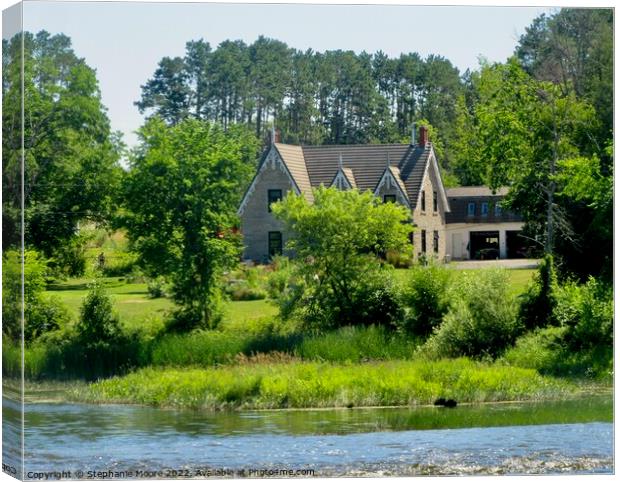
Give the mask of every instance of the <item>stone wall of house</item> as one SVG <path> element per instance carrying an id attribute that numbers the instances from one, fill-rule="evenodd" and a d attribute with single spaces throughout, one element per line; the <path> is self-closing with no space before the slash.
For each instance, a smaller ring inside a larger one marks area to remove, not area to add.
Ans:
<path id="1" fill-rule="evenodd" d="M 246 198 L 244 208 L 240 216 L 244 247 L 244 259 L 262 263 L 269 261 L 268 240 L 268 232 L 273 231 L 281 231 L 284 247 L 289 237 L 282 224 L 268 209 L 268 189 L 280 189 L 284 198 L 289 190 L 293 190 L 293 185 L 285 167 L 274 149 L 268 156 Z"/>
<path id="2" fill-rule="evenodd" d="M 446 245 L 445 212 L 446 206 L 443 205 L 439 191 L 440 181 L 435 174 L 434 169 L 429 165 L 427 173 L 423 182 L 417 206 L 413 213 L 414 227 L 414 241 L 413 251 L 416 258 L 422 254 L 422 230 L 426 230 L 426 255 L 436 257 L 439 261 L 443 261 L 446 254 Z M 439 239 L 438 253 L 435 253 L 433 249 L 433 239 L 434 231 L 438 231 Z M 438 208 L 437 212 L 433 212 L 433 193 L 435 190 L 438 195 Z M 422 212 L 421 192 L 425 191 L 425 210 Z"/>

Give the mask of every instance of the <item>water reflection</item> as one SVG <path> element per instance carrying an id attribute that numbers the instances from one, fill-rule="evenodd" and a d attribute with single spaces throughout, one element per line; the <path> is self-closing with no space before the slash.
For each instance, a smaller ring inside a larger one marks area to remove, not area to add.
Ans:
<path id="1" fill-rule="evenodd" d="M 106 405 L 100 406 L 43 403 L 27 405 L 26 438 L 27 466 L 30 470 L 96 469 L 198 467 L 227 468 L 292 466 L 296 468 L 311 467 L 320 475 L 398 475 L 461 473 L 512 473 L 607 472 L 612 470 L 612 397 L 592 397 L 576 400 L 557 402 L 461 406 L 453 410 L 433 407 L 422 408 L 285 411 L 238 412 L 203 412 L 164 410 L 146 407 Z M 5 399 L 3 405 L 4 416 L 11 418 L 19 414 L 17 405 Z"/>

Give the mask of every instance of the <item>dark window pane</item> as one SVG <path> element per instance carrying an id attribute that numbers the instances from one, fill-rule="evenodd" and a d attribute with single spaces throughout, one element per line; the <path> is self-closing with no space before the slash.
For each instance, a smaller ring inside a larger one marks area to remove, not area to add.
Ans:
<path id="1" fill-rule="evenodd" d="M 271 212 L 271 205 L 272 203 L 280 201 L 282 198 L 282 190 L 280 189 L 269 189 L 268 192 L 268 211 Z"/>
<path id="2" fill-rule="evenodd" d="M 474 216 L 475 214 L 475 203 L 473 202 L 469 202 L 471 203 L 468 203 L 467 215 L 470 216 Z"/>
<path id="3" fill-rule="evenodd" d="M 394 195 L 384 195 L 384 203 L 386 203 L 390 202 L 395 203 L 396 201 L 396 196 Z"/>
<path id="4" fill-rule="evenodd" d="M 433 249 L 435 253 L 438 253 L 439 243 L 439 235 L 438 231 L 434 231 L 433 234 Z"/>
<path id="5" fill-rule="evenodd" d="M 425 211 L 425 191 L 422 191 L 421 202 L 421 211 Z"/>
<path id="6" fill-rule="evenodd" d="M 270 257 L 277 255 L 282 255 L 282 232 L 268 232 L 268 251 Z"/>
<path id="7" fill-rule="evenodd" d="M 433 193 L 433 211 L 436 212 L 437 212 L 438 208 L 438 200 L 437 193 L 435 190 Z"/>
<path id="8" fill-rule="evenodd" d="M 426 232 L 425 230 L 421 230 L 421 250 L 424 254 L 426 251 Z"/>

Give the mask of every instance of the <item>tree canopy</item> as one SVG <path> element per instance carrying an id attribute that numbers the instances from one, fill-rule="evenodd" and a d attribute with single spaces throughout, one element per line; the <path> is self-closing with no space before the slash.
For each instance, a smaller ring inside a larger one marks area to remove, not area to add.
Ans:
<path id="1" fill-rule="evenodd" d="M 42 31 L 36 34 L 25 32 L 23 36 L 23 78 L 21 73 L 22 63 L 22 35 L 18 34 L 8 41 L 3 39 L 3 238 L 5 247 L 18 244 L 20 240 L 21 166 L 22 157 L 21 92 L 23 80 L 24 98 L 23 153 L 24 157 L 25 235 L 26 244 L 41 250 L 48 256 L 53 256 L 75 237 L 78 221 L 86 219 L 101 222 L 109 218 L 120 176 L 118 137 L 112 135 L 94 71 L 72 51 L 70 38 L 62 34 L 54 35 Z"/>
<path id="2" fill-rule="evenodd" d="M 389 251 L 404 253 L 409 245 L 408 236 L 412 229 L 406 207 L 393 203 L 382 203 L 369 191 L 362 193 L 356 190 L 339 191 L 335 188 L 320 187 L 314 191 L 314 203 L 310 204 L 304 197 L 289 193 L 283 200 L 273 205 L 272 209 L 276 217 L 283 221 L 292 238 L 286 247 L 294 252 L 299 260 L 298 267 L 306 289 L 301 298 L 295 301 L 297 308 L 304 312 L 302 317 L 315 328 L 326 328 L 338 325 L 359 324 L 381 322 L 392 314 L 390 307 L 395 305 L 390 287 L 385 286 L 385 278 L 379 276 L 379 270 L 388 268 L 379 260 Z"/>
<path id="3" fill-rule="evenodd" d="M 193 119 L 186 119 L 173 126 L 167 126 L 159 117 L 153 117 L 139 131 L 141 145 L 130 159 L 130 169 L 124 184 L 121 224 L 126 228 L 132 247 L 140 256 L 140 262 L 148 275 L 168 277 L 172 284 L 172 299 L 182 308 L 177 319 L 183 322 L 180 328 L 215 325 L 218 318 L 217 304 L 220 294 L 219 277 L 223 271 L 238 262 L 240 255 L 240 239 L 236 231 L 237 223 L 236 210 L 244 188 L 254 172 L 258 146 L 255 137 L 242 126 L 231 127 L 227 132 L 217 125 Z"/>

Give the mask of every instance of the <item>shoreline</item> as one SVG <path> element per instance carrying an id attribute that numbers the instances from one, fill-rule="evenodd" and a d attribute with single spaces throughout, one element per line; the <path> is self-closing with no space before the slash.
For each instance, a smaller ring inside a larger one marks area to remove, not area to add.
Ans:
<path id="1" fill-rule="evenodd" d="M 73 403 L 83 405 L 139 406 L 171 410 L 247 412 L 267 412 L 322 411 L 371 409 L 438 408 L 433 402 L 441 396 L 456 399 L 459 406 L 529 403 L 570 400 L 590 396 L 613 396 L 613 383 L 606 381 L 594 382 L 590 380 L 544 377 L 531 370 L 503 368 L 499 374 L 496 366 L 477 365 L 469 360 L 460 371 L 456 370 L 449 378 L 452 385 L 435 384 L 428 388 L 419 386 L 425 382 L 423 378 L 412 378 L 400 384 L 402 376 L 395 381 L 389 376 L 394 364 L 386 363 L 373 372 L 356 373 L 357 366 L 319 366 L 308 364 L 315 372 L 299 381 L 299 370 L 309 367 L 292 365 L 260 365 L 244 371 L 234 367 L 203 369 L 147 368 L 122 376 L 89 383 L 81 381 L 26 381 L 24 401 L 29 404 L 48 403 L 52 404 Z M 3 397 L 16 402 L 22 402 L 15 384 L 16 380 L 3 379 Z M 341 375 L 329 392 L 323 387 L 340 371 L 345 371 L 345 377 L 353 374 L 366 385 L 361 390 Z M 523 380 L 514 380 L 516 388 L 499 385 L 485 385 L 487 374 L 491 381 L 501 375 L 509 382 L 518 374 Z M 250 388 L 244 390 L 243 381 L 235 377 L 254 376 L 247 384 Z M 223 374 L 227 376 L 226 380 L 217 380 L 217 386 L 211 379 Z M 279 392 L 274 395 L 268 388 L 277 384 Z M 463 385 L 461 378 L 465 378 L 467 390 L 458 389 Z M 415 363 L 409 363 L 411 372 L 416 371 Z M 194 386 L 187 385 L 202 377 Z M 317 396 L 316 391 L 322 389 L 322 393 Z M 395 368 L 402 369 L 402 363 Z"/>

